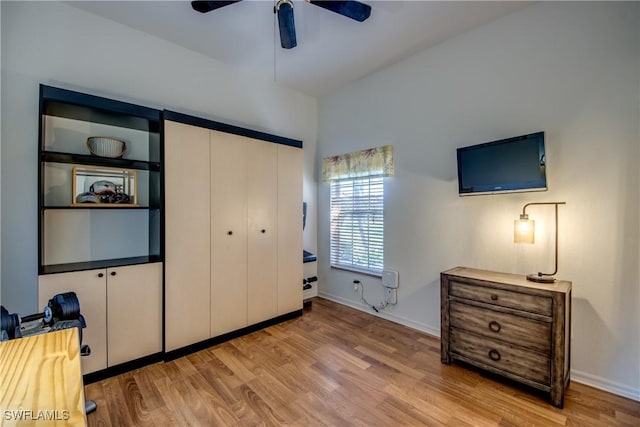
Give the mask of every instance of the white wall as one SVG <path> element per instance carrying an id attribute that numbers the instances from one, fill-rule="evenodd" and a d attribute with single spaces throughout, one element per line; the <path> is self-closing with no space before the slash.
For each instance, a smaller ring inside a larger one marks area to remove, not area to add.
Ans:
<path id="1" fill-rule="evenodd" d="M 640 4 L 636 3 L 542 2 L 441 44 L 319 99 L 318 163 L 323 157 L 386 144 L 394 144 L 396 176 L 385 181 L 385 265 L 400 272 L 399 302 L 381 315 L 439 336 L 439 272 L 457 265 L 517 273 L 552 271 L 553 208 L 532 207 L 528 213 L 537 219 L 537 245 L 514 245 L 512 224 L 527 201 L 567 201 L 560 209 L 560 260 L 558 277 L 573 281 L 573 323 L 572 378 L 640 400 L 639 182 L 640 142 Z M 548 192 L 458 197 L 455 148 L 538 131 L 546 131 Z M 329 269 L 329 210 L 328 184 L 318 183 L 320 295 L 354 306 L 363 307 L 350 282 L 357 277 L 364 281 L 368 301 L 378 303 L 382 298 L 381 286 L 375 278 Z"/>
<path id="2" fill-rule="evenodd" d="M 42 83 L 158 108 L 165 108 L 283 136 L 303 140 L 305 151 L 304 199 L 309 202 L 310 213 L 316 211 L 314 173 L 317 132 L 317 107 L 315 98 L 277 85 L 266 75 L 264 81 L 242 75 L 222 64 L 185 49 L 61 3 L 53 2 L 2 2 L 2 168 L 2 222 L 1 231 L 2 271 L 1 284 L 3 303 L 10 311 L 28 314 L 37 311 L 37 200 L 38 84 Z M 315 215 L 310 215 L 310 223 L 305 232 L 305 247 L 315 250 L 316 240 Z"/>

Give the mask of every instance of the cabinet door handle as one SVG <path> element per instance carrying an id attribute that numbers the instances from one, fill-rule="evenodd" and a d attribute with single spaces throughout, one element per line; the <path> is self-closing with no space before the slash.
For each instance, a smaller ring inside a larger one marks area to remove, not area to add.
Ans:
<path id="1" fill-rule="evenodd" d="M 501 355 L 500 354 L 497 350 L 493 349 L 491 349 L 488 353 L 489 358 L 494 361 L 498 361 L 501 359 Z"/>
<path id="2" fill-rule="evenodd" d="M 116 276 L 116 272 L 114 271 L 113 271 L 109 274 L 112 276 Z"/>
<path id="3" fill-rule="evenodd" d="M 488 325 L 489 329 L 493 332 L 500 332 L 501 328 L 501 326 L 497 321 L 493 320 Z"/>
<path id="4" fill-rule="evenodd" d="M 98 273 L 98 277 L 100 278 L 104 277 L 104 274 L 102 273 Z"/>
<path id="5" fill-rule="evenodd" d="M 491 294 L 491 300 L 496 301 L 498 300 L 498 295 L 496 294 Z"/>
<path id="6" fill-rule="evenodd" d="M 234 233 L 232 231 L 228 231 L 227 233 L 228 235 L 232 235 Z"/>
<path id="7" fill-rule="evenodd" d="M 261 233 L 264 234 L 266 233 L 266 229 L 261 229 Z"/>

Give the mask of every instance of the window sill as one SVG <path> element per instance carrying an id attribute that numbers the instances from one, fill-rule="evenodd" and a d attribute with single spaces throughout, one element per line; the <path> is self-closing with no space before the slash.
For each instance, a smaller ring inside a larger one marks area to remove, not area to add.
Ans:
<path id="1" fill-rule="evenodd" d="M 373 277 L 380 278 L 382 277 L 382 271 L 378 272 L 373 271 L 354 268 L 347 267 L 345 266 L 341 266 L 331 265 L 330 268 L 333 269 L 347 271 L 351 272 L 365 275 Z"/>

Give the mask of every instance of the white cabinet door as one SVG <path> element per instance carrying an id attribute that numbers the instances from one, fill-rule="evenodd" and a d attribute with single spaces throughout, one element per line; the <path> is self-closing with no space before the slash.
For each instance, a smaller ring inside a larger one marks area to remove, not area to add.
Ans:
<path id="1" fill-rule="evenodd" d="M 154 263 L 111 268 L 107 269 L 107 336 L 108 340 L 107 365 L 111 366 L 157 353 L 162 351 L 162 263 Z"/>
<path id="2" fill-rule="evenodd" d="M 277 273 L 278 277 L 278 314 L 283 314 L 302 309 L 303 301 L 303 292 L 302 288 L 303 270 L 302 258 L 303 254 L 302 201 L 303 152 L 301 149 L 282 145 L 278 145 L 278 243 L 277 247 L 278 259 Z"/>
<path id="3" fill-rule="evenodd" d="M 302 308 L 302 150 L 233 134 L 165 121 L 165 216 L 166 220 L 165 247 L 165 349 L 169 351 L 233 331 Z"/>
<path id="4" fill-rule="evenodd" d="M 247 323 L 247 139 L 241 136 L 215 131 L 211 131 L 211 255 L 210 263 L 211 269 L 211 337 L 216 336 L 245 327 Z"/>
<path id="5" fill-rule="evenodd" d="M 168 352 L 206 339 L 210 337 L 210 165 L 209 130 L 165 120 L 165 320 L 165 347 Z"/>
<path id="6" fill-rule="evenodd" d="M 248 167 L 247 195 L 248 209 L 248 254 L 247 259 L 248 289 L 247 298 L 248 324 L 254 324 L 277 316 L 278 289 L 277 284 L 277 239 L 278 235 L 277 212 L 277 178 L 277 144 L 254 140 L 249 140 L 247 157 Z"/>
<path id="7" fill-rule="evenodd" d="M 91 349 L 91 355 L 81 358 L 83 375 L 107 368 L 107 333 L 106 282 L 106 270 L 100 269 L 38 276 L 39 285 L 38 300 L 39 307 L 43 308 L 54 295 L 73 291 L 77 295 L 80 305 L 80 310 L 85 319 L 87 327 L 82 330 L 83 344 L 89 345 Z"/>

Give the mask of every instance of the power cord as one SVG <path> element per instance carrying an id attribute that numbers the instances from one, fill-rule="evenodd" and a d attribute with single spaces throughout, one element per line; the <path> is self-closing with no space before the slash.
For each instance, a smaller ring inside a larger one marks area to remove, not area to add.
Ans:
<path id="1" fill-rule="evenodd" d="M 355 279 L 353 282 L 359 289 L 362 302 L 376 312 L 380 312 L 380 311 L 385 309 L 388 305 L 388 301 L 384 301 L 377 305 L 377 306 L 370 303 L 365 299 L 364 294 L 364 288 L 360 280 Z"/>

